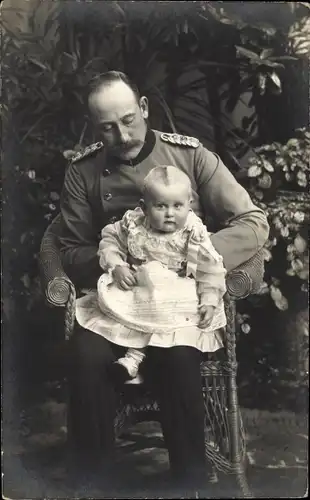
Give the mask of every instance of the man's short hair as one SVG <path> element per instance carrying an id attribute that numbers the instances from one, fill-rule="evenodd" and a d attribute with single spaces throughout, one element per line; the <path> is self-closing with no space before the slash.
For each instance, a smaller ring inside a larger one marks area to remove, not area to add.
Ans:
<path id="1" fill-rule="evenodd" d="M 135 95 L 138 103 L 140 99 L 140 93 L 137 86 L 135 85 L 125 73 L 118 71 L 109 71 L 99 75 L 92 79 L 90 86 L 89 97 L 94 94 L 101 90 L 101 88 L 107 87 L 116 82 L 122 81 L 124 83 L 132 90 Z"/>
<path id="2" fill-rule="evenodd" d="M 189 197 L 191 194 L 191 183 L 189 177 L 181 170 L 176 167 L 168 165 L 169 166 L 158 166 L 153 168 L 147 175 L 144 180 L 142 191 L 143 192 L 143 196 L 147 195 L 151 192 L 153 187 L 159 184 L 169 186 L 177 184 L 181 184 L 188 187 Z"/>

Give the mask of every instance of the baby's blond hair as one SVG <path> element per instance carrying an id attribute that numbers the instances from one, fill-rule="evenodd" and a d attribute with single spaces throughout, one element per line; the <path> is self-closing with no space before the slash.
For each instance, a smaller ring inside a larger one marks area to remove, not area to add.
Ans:
<path id="1" fill-rule="evenodd" d="M 153 168 L 144 179 L 143 190 L 143 197 L 147 196 L 151 191 L 154 186 L 161 184 L 167 186 L 178 184 L 182 184 L 188 186 L 189 197 L 191 194 L 191 185 L 189 177 L 185 173 L 179 169 L 173 166 L 158 166 Z"/>

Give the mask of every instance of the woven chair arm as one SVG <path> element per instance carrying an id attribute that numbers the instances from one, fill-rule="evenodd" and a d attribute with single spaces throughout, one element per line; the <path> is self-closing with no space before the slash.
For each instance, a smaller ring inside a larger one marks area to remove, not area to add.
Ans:
<path id="1" fill-rule="evenodd" d="M 60 213 L 48 227 L 45 232 L 42 239 L 39 256 L 39 260 L 40 276 L 42 289 L 47 300 L 52 306 L 65 306 L 68 301 L 73 285 L 72 283 L 64 271 L 58 246 L 57 232 L 60 222 Z"/>
<path id="2" fill-rule="evenodd" d="M 228 273 L 226 281 L 227 290 L 230 296 L 235 300 L 244 298 L 258 291 L 263 280 L 264 274 L 264 265 L 263 250 L 260 250 L 249 260 Z"/>
<path id="3" fill-rule="evenodd" d="M 262 249 L 249 260 L 235 269 L 228 273 L 226 281 L 227 289 L 224 302 L 225 306 L 225 312 L 227 320 L 227 325 L 225 331 L 225 345 L 227 356 L 228 365 L 232 371 L 236 372 L 237 368 L 236 351 L 236 300 L 244 298 L 258 291 L 263 280 L 264 274 L 264 264 L 263 251 Z"/>

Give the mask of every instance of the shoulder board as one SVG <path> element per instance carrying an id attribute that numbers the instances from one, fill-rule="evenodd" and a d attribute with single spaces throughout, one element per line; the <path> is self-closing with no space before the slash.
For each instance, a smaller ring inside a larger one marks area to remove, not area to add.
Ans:
<path id="1" fill-rule="evenodd" d="M 78 152 L 71 158 L 71 162 L 74 163 L 86 157 L 91 155 L 95 152 L 103 148 L 103 144 L 100 140 L 100 142 L 94 143 L 89 146 L 86 147 L 83 151 L 79 152 Z"/>
<path id="2" fill-rule="evenodd" d="M 200 141 L 197 138 L 188 136 L 181 135 L 173 133 L 162 133 L 160 137 L 162 141 L 181 146 L 196 148 L 200 145 Z"/>

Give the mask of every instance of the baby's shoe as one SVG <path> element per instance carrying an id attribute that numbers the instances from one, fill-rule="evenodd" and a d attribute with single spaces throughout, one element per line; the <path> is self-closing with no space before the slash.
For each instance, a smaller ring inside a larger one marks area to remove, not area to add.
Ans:
<path id="1" fill-rule="evenodd" d="M 128 385 L 139 385 L 143 383 L 144 381 L 144 380 L 141 374 L 139 372 L 136 377 L 132 379 L 126 381 L 125 384 Z"/>
<path id="2" fill-rule="evenodd" d="M 132 382 L 132 383 L 142 383 L 140 382 L 133 382 L 137 377 L 139 368 L 140 365 L 145 356 L 145 354 L 141 352 L 134 349 L 129 349 L 126 353 L 124 357 L 120 358 L 112 364 L 111 370 L 114 378 L 118 383 Z"/>

